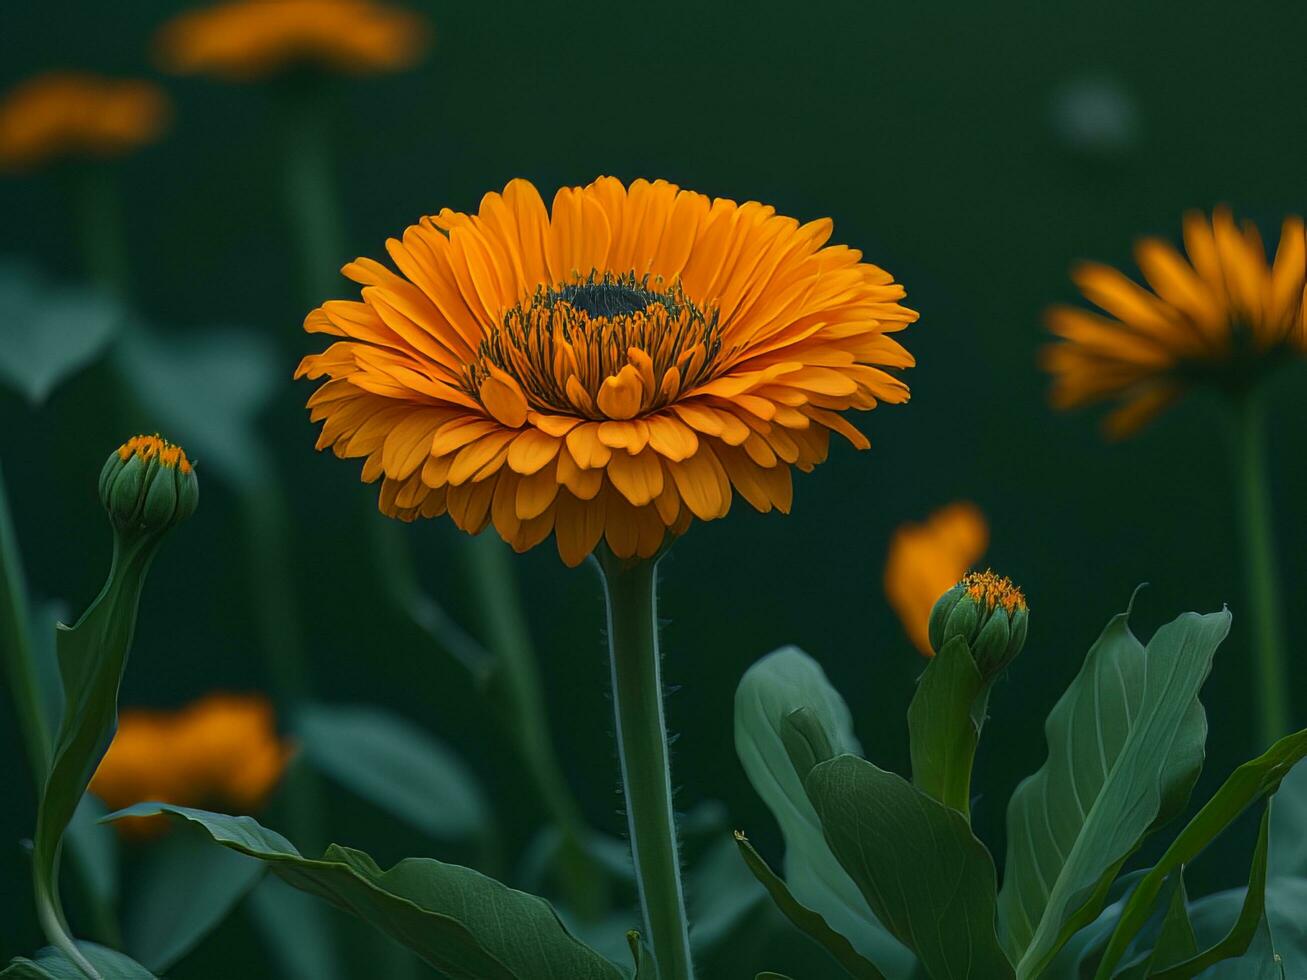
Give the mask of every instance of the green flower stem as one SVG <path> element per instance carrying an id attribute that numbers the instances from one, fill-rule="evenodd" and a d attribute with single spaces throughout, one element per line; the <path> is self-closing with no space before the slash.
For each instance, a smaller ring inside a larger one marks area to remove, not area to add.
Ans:
<path id="1" fill-rule="evenodd" d="M 267 459 L 251 470 L 262 476 L 241 481 L 236 488 L 251 579 L 250 590 L 261 647 L 265 655 L 271 688 L 283 718 L 292 714 L 312 693 L 297 610 L 299 602 L 294 590 L 287 507 L 281 483 L 275 476 L 275 462 Z M 315 850 L 326 845 L 324 788 L 312 771 L 297 762 L 287 769 L 279 795 L 285 806 L 287 826 L 300 847 Z"/>
<path id="2" fill-rule="evenodd" d="M 693 970 L 673 808 L 666 728 L 663 707 L 656 605 L 656 559 L 623 562 L 602 545 L 595 554 L 606 589 L 608 635 L 617 736 L 632 853 L 646 934 L 653 950 L 659 980 L 693 980 Z"/>
<path id="3" fill-rule="evenodd" d="M 1235 441 L 1246 582 L 1249 594 L 1257 679 L 1259 733 L 1262 746 L 1269 745 L 1288 732 L 1290 723 L 1289 684 L 1284 653 L 1283 626 L 1267 461 L 1263 397 L 1258 391 L 1251 391 L 1236 404 L 1237 426 Z"/>
<path id="4" fill-rule="evenodd" d="M 505 718 L 552 821 L 561 834 L 560 882 L 572 910 L 585 919 L 597 919 L 607 907 L 607 888 L 603 874 L 585 846 L 591 834 L 567 786 L 549 731 L 537 660 L 532 645 L 509 548 L 491 532 L 472 537 L 460 536 L 467 567 L 474 589 L 487 642 L 495 657 L 491 685 L 502 682 Z"/>
<path id="5" fill-rule="evenodd" d="M 147 572 L 164 535 L 151 532 L 132 535 L 115 534 L 112 564 L 102 591 L 73 628 L 61 627 L 58 636 L 60 668 L 65 690 L 63 716 L 54 747 L 52 762 L 39 802 L 33 852 L 33 877 L 38 919 L 49 941 L 67 955 L 87 977 L 100 980 L 100 975 L 74 944 L 60 903 L 58 881 L 63 835 L 93 775 L 112 740 L 117 724 L 117 697 L 134 633 L 140 596 Z"/>
<path id="6" fill-rule="evenodd" d="M 73 175 L 78 234 L 88 277 L 96 286 L 115 299 L 124 300 L 129 293 L 128 270 L 121 199 L 113 171 L 105 164 L 92 162 L 77 165 Z"/>
<path id="7" fill-rule="evenodd" d="M 30 631 L 28 599 L 24 574 L 3 478 L 0 470 L 0 639 L 16 715 L 26 749 L 33 778 L 39 788 L 49 768 L 51 751 L 50 726 L 39 688 Z"/>

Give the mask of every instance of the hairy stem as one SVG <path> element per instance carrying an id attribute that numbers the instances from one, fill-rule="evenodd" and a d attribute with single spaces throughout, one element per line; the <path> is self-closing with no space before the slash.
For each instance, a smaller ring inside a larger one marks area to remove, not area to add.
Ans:
<path id="1" fill-rule="evenodd" d="M 693 980 L 693 970 L 673 808 L 657 628 L 655 559 L 624 562 L 602 546 L 596 555 L 605 587 L 614 708 L 631 847 L 645 930 L 654 954 L 659 980 Z"/>

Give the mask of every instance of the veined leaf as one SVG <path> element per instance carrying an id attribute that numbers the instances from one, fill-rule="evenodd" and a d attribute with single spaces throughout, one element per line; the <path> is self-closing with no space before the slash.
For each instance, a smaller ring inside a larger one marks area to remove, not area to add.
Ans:
<path id="1" fill-rule="evenodd" d="M 1159 629 L 1145 649 L 1128 629 L 1129 610 L 1113 619 L 1090 650 L 1082 670 L 1049 715 L 1045 728 L 1050 753 L 1043 767 L 1019 786 L 1008 807 L 1008 854 L 999 907 L 1002 934 L 1020 980 L 1038 977 L 1070 936 L 1095 918 L 1119 869 L 1147 833 L 1182 809 L 1202 765 L 1207 720 L 1197 695 L 1210 669 L 1216 648 L 1229 632 L 1230 616 L 1226 611 L 1202 616 L 1188 612 Z"/>
<path id="2" fill-rule="evenodd" d="M 982 977 L 991 980 L 1014 977 L 1013 968 L 998 941 L 996 930 L 996 873 L 991 856 L 959 811 L 944 805 L 900 777 L 852 755 L 844 755 L 814 766 L 805 783 L 833 852 L 887 928 L 918 955 L 929 977 L 940 978 Z"/>
<path id="3" fill-rule="evenodd" d="M 1307 766 L 1295 766 L 1284 778 L 1276 794 L 1271 819 L 1269 877 L 1307 877 L 1307 817 Z"/>
<path id="4" fill-rule="evenodd" d="M 1143 980 L 1161 975 L 1159 971 L 1192 957 L 1198 952 L 1197 941 L 1188 911 L 1188 896 L 1181 865 L 1167 879 L 1166 909 L 1152 949 L 1147 951 L 1132 967 L 1116 975 L 1116 980 Z"/>
<path id="5" fill-rule="evenodd" d="M 864 980 L 885 980 L 884 976 L 870 961 L 859 955 L 846 938 L 833 930 L 821 915 L 798 902 L 783 881 L 770 868 L 741 832 L 736 832 L 735 837 L 740 853 L 749 869 L 768 892 L 777 906 L 790 922 L 824 948 L 845 970 L 850 976 Z"/>
<path id="6" fill-rule="evenodd" d="M 34 959 L 19 957 L 14 959 L 0 974 L 4 980 L 85 980 L 85 974 L 61 951 L 53 947 L 46 947 L 37 953 Z M 105 980 L 157 980 L 155 975 L 125 955 L 94 943 L 77 942 L 78 950 L 98 971 Z"/>
<path id="7" fill-rule="evenodd" d="M 784 868 L 787 887 L 797 901 L 821 915 L 834 931 L 848 938 L 856 950 L 889 977 L 907 976 L 915 966 L 915 957 L 880 924 L 858 888 L 833 855 L 822 832 L 821 823 L 792 764 L 781 734 L 783 719 L 803 707 L 822 728 L 834 752 L 858 754 L 862 751 L 854 734 L 849 710 L 818 664 L 798 648 L 786 646 L 756 662 L 741 679 L 735 698 L 735 741 L 738 756 L 754 788 L 778 821 L 786 844 Z"/>
<path id="8" fill-rule="evenodd" d="M 267 863 L 272 871 L 292 886 L 315 895 L 363 919 L 456 980 L 622 980 L 622 971 L 571 935 L 545 900 L 510 888 L 471 869 L 424 858 L 408 858 L 384 871 L 366 853 L 332 844 L 320 859 L 305 858 L 283 837 L 247 817 L 236 817 L 152 802 L 121 810 L 110 818 L 168 813 L 203 828 L 217 843 Z"/>
<path id="9" fill-rule="evenodd" d="M 1154 867 L 1141 881 L 1129 900 L 1101 962 L 1097 976 L 1102 980 L 1107 978 L 1147 918 L 1165 879 L 1175 869 L 1190 862 L 1251 804 L 1265 796 L 1273 794 L 1292 767 L 1307 754 L 1307 729 L 1279 740 L 1261 756 L 1239 767 L 1181 832 Z M 1265 818 L 1258 846 L 1259 857 L 1254 861 L 1254 885 L 1259 876 L 1263 889 L 1265 884 L 1265 854 L 1268 825 Z"/>

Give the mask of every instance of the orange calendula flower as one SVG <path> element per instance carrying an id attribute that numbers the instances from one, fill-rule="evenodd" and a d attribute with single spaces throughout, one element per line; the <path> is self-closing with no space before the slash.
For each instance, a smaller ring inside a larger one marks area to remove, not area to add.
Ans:
<path id="1" fill-rule="evenodd" d="M 196 807 L 217 806 L 241 814 L 257 809 L 277 785 L 292 754 L 291 745 L 277 736 L 273 708 L 264 697 L 212 693 L 175 712 L 138 709 L 123 710 L 117 733 L 89 787 L 112 811 L 141 802 L 162 802 Z M 119 821 L 116 825 L 133 835 L 149 834 L 166 826 L 166 818 L 146 817 Z"/>
<path id="2" fill-rule="evenodd" d="M 33 167 L 63 157 L 109 157 L 124 154 L 158 138 L 168 120 L 169 108 L 165 95 L 155 84 L 146 81 L 109 79 L 89 73 L 60 71 L 45 73 L 26 80 L 9 91 L 0 103 L 0 164 L 15 168 Z"/>
<path id="3" fill-rule="evenodd" d="M 935 511 L 922 523 L 905 523 L 896 530 L 891 540 L 884 576 L 884 588 L 888 601 L 899 617 L 907 635 L 922 654 L 930 658 L 934 653 L 928 635 L 928 623 L 932 608 L 941 595 L 953 587 L 980 558 L 988 547 L 989 529 L 984 516 L 977 506 L 968 502 L 955 502 Z"/>
<path id="4" fill-rule="evenodd" d="M 1166 241 L 1146 237 L 1136 247 L 1136 260 L 1150 288 L 1141 286 L 1113 268 L 1086 262 L 1073 269 L 1073 279 L 1086 298 L 1108 315 L 1058 305 L 1047 314 L 1048 328 L 1064 341 L 1045 348 L 1042 362 L 1055 378 L 1051 395 L 1055 407 L 1070 408 L 1110 398 L 1122 403 L 1105 421 L 1108 433 L 1119 437 L 1133 433 L 1195 385 L 1205 384 L 1236 392 L 1245 390 L 1282 359 L 1307 353 L 1307 308 L 1303 303 L 1307 279 L 1307 243 L 1301 218 L 1285 218 L 1275 258 L 1269 264 L 1259 231 L 1250 222 L 1238 226 L 1228 209 L 1218 208 L 1210 220 L 1196 212 L 1185 216 L 1183 230 L 1187 259 Z"/>
<path id="5" fill-rule="evenodd" d="M 210 74 L 233 80 L 250 80 L 305 66 L 350 73 L 371 73 L 403 69 L 415 63 L 427 45 L 428 31 L 425 19 L 412 12 L 366 0 L 233 0 L 181 14 L 164 25 L 155 41 L 160 59 L 168 70 L 182 74 Z"/>
<path id="6" fill-rule="evenodd" d="M 853 248 L 829 245 L 830 220 L 801 224 L 761 204 L 712 199 L 669 183 L 600 178 L 588 186 L 561 188 L 548 210 L 534 186 L 522 179 L 484 197 L 475 215 L 443 210 L 386 243 L 398 273 L 371 259 L 359 259 L 342 270 L 362 287 L 362 302 L 332 301 L 309 314 L 304 329 L 343 338 L 300 364 L 298 376 L 330 378 L 309 398 L 312 420 L 325 422 L 317 446 L 363 460 L 363 480 L 382 480 L 380 510 L 403 520 L 448 513 L 459 527 L 473 534 L 490 525 L 520 552 L 554 534 L 566 564 L 579 564 L 603 537 L 618 557 L 651 557 L 695 518 L 706 521 L 726 515 L 735 491 L 760 511 L 791 508 L 791 466 L 807 471 L 825 458 L 831 430 L 866 449 L 867 439 L 838 413 L 908 400 L 908 387 L 891 371 L 913 365 L 912 356 L 890 336 L 918 318 L 900 303 L 905 289 Z"/>

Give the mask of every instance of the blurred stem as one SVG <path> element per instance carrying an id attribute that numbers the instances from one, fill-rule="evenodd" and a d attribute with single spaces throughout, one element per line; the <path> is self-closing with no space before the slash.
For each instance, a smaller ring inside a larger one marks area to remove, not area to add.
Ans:
<path id="1" fill-rule="evenodd" d="M 88 162 L 77 167 L 73 175 L 79 238 L 88 276 L 95 285 L 115 299 L 126 300 L 129 289 L 122 202 L 113 172 L 103 164 Z"/>
<path id="2" fill-rule="evenodd" d="M 488 645 L 496 657 L 495 669 L 502 681 L 507 702 L 506 720 L 547 810 L 561 835 L 559 862 L 560 883 L 571 909 L 581 918 L 596 920 L 607 907 L 607 888 L 603 873 L 585 846 L 591 833 L 569 791 L 552 740 L 546 713 L 540 676 L 508 547 L 492 533 L 460 537 Z"/>
<path id="3" fill-rule="evenodd" d="M 339 282 L 338 271 L 344 260 L 342 245 L 344 239 L 343 222 L 336 200 L 332 179 L 330 140 L 330 105 L 315 77 L 298 77 L 285 80 L 282 90 L 283 182 L 288 213 L 303 266 L 302 275 L 305 288 L 315 306 L 327 299 Z"/>
<path id="4" fill-rule="evenodd" d="M 583 918 L 596 919 L 606 907 L 605 879 L 584 845 L 589 832 L 566 785 L 549 733 L 536 660 L 529 638 L 515 578 L 505 546 L 488 535 L 461 539 L 493 659 L 489 664 L 462 630 L 417 587 L 411 555 L 405 542 L 391 522 L 368 521 L 391 591 L 425 629 L 438 635 L 442 644 L 480 680 L 491 670 L 502 672 L 508 699 L 507 716 L 517 744 L 546 807 L 562 836 L 560 863 L 562 886 L 569 905 Z M 332 181 L 329 102 L 311 76 L 288 79 L 283 89 L 284 180 L 287 206 L 304 266 L 304 281 L 313 306 L 327 299 L 338 283 L 338 270 L 345 258 L 343 221 Z"/>
<path id="5" fill-rule="evenodd" d="M 311 691 L 297 612 L 298 602 L 293 583 L 288 511 L 282 485 L 275 475 L 274 460 L 260 458 L 252 469 L 257 475 L 240 481 L 236 488 L 241 511 L 256 624 L 269 671 L 269 681 L 282 718 L 290 720 Z M 292 764 L 285 774 L 280 796 L 285 802 L 288 829 L 300 847 L 314 850 L 325 846 L 324 801 L 321 785 L 314 772 L 302 764 Z"/>
<path id="6" fill-rule="evenodd" d="M 1242 396 L 1235 406 L 1237 426 L 1235 441 L 1246 582 L 1249 596 L 1255 657 L 1261 746 L 1269 745 L 1289 731 L 1289 686 L 1284 653 L 1281 601 L 1277 568 L 1267 461 L 1264 400 L 1260 391 L 1255 389 Z"/>
<path id="7" fill-rule="evenodd" d="M 646 933 L 653 950 L 659 980 L 694 980 L 673 806 L 657 632 L 656 585 L 656 559 L 622 561 L 602 544 L 595 555 L 604 582 L 616 727 L 632 854 Z"/>
<path id="8" fill-rule="evenodd" d="M 39 791 L 49 769 L 51 753 L 51 726 L 39 688 L 30 631 L 28 594 L 16 534 L 9 507 L 2 469 L 0 469 L 0 637 L 16 713 L 34 781 Z"/>

